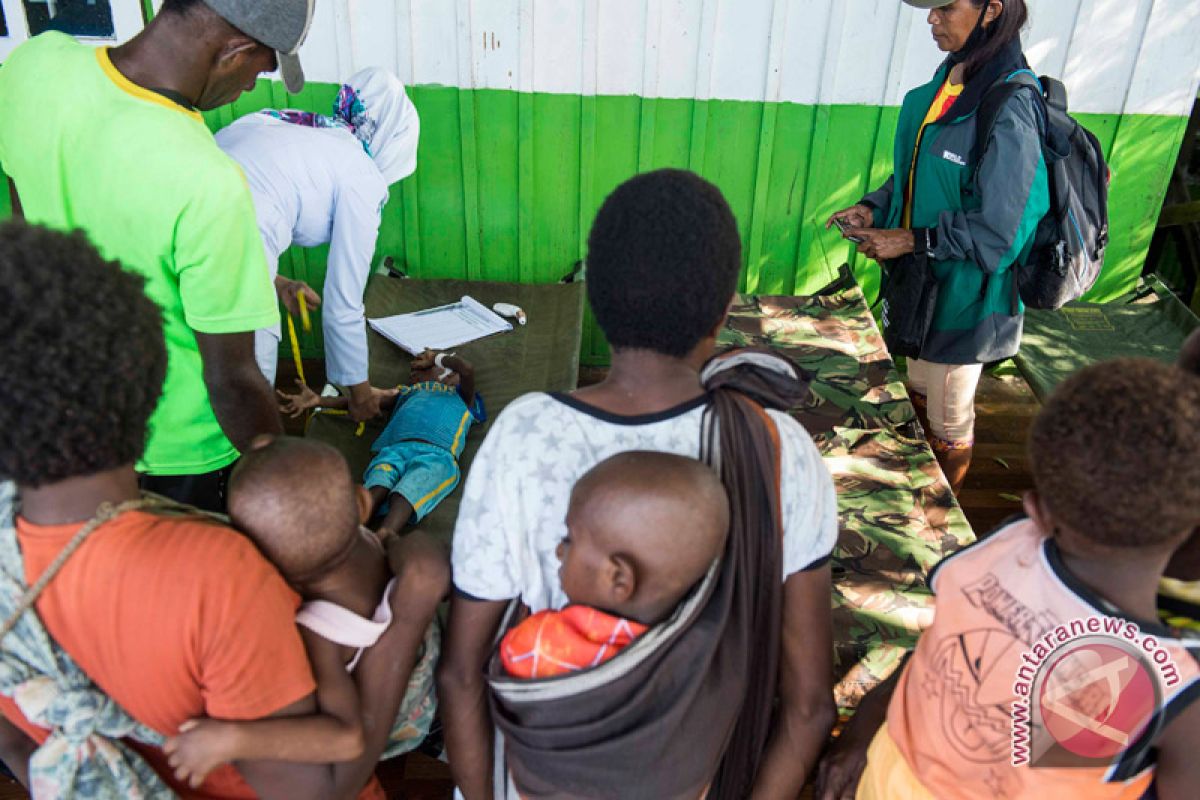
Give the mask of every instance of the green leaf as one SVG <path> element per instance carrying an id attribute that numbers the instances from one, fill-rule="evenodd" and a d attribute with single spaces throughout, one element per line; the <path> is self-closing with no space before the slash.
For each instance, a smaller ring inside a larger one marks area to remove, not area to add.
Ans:
<path id="1" fill-rule="evenodd" d="M 1010 470 L 1011 468 L 1010 464 L 1004 459 L 999 457 L 994 457 L 994 461 L 1007 470 Z"/>
<path id="2" fill-rule="evenodd" d="M 1019 503 L 1023 502 L 1021 497 L 1015 494 L 1009 493 L 1000 493 L 999 495 L 1002 499 L 1007 500 L 1013 502 Z"/>

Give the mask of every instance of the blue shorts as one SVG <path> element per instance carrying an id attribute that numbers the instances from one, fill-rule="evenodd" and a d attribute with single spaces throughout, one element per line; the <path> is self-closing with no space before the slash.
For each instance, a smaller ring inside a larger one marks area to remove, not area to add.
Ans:
<path id="1" fill-rule="evenodd" d="M 420 441 L 403 441 L 385 447 L 373 458 L 364 475 L 364 485 L 369 489 L 377 486 L 399 494 L 414 508 L 413 521 L 419 521 L 455 489 L 460 479 L 460 470 L 456 458 L 446 449 Z"/>

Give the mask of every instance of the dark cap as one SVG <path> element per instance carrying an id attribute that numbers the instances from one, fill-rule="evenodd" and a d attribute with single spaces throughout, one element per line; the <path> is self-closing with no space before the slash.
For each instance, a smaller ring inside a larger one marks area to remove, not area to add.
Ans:
<path id="1" fill-rule="evenodd" d="M 240 31 L 275 50 L 283 80 L 288 92 L 295 94 L 303 88 L 305 79 L 297 53 L 307 36 L 314 12 L 315 0 L 203 0 L 211 9 Z"/>

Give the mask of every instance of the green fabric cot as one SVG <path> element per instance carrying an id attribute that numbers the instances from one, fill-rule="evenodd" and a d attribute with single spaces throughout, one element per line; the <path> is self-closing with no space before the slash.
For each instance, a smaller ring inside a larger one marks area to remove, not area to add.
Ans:
<path id="1" fill-rule="evenodd" d="M 1153 275 L 1143 280 L 1136 291 L 1107 304 L 1074 302 L 1057 311 L 1028 310 L 1021 350 L 1015 360 L 1022 374 L 1039 400 L 1044 402 L 1058 385 L 1077 371 L 1093 363 L 1120 357 L 1149 357 L 1168 363 L 1175 363 L 1186 338 L 1200 326 L 1200 319 Z M 1200 605 L 1162 593 L 1159 598 L 1160 614 L 1170 625 L 1200 631 Z"/>
<path id="2" fill-rule="evenodd" d="M 528 325 L 514 325 L 514 330 L 453 348 L 475 366 L 477 391 L 483 396 L 489 422 L 473 426 L 459 461 L 464 478 L 493 418 L 517 396 L 533 391 L 569 391 L 577 385 L 585 287 L 582 283 L 528 285 L 456 280 L 420 280 L 373 275 L 364 296 L 368 319 L 416 311 L 456 301 L 467 294 L 490 308 L 494 302 L 514 303 L 527 313 Z M 306 435 L 329 443 L 342 452 L 359 481 L 370 460 L 370 446 L 385 425 L 383 419 L 367 424 L 361 436 L 356 435 L 357 426 L 343 416 L 315 413 L 310 420 Z M 369 373 L 372 384 L 379 387 L 397 386 L 407 380 L 411 356 L 371 330 L 368 335 Z M 461 499 L 461 485 L 422 521 L 421 529 L 449 543 Z"/>
<path id="3" fill-rule="evenodd" d="M 1107 304 L 1074 302 L 1057 311 L 1027 310 L 1020 353 L 1015 358 L 1018 367 L 1039 400 L 1044 401 L 1057 385 L 1083 367 L 1099 361 L 1121 357 L 1150 357 L 1172 364 L 1176 360 L 1184 341 L 1200 324 L 1200 320 L 1159 281 L 1151 276 L 1136 292 Z"/>

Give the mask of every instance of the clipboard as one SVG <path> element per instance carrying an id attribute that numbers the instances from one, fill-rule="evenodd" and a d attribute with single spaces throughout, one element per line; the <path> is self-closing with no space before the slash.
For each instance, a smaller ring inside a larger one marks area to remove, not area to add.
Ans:
<path id="1" fill-rule="evenodd" d="M 499 333 L 514 330 L 511 323 L 471 297 L 464 295 L 460 301 L 420 311 L 367 320 L 372 329 L 391 342 L 415 357 L 428 349 L 445 350 Z"/>

